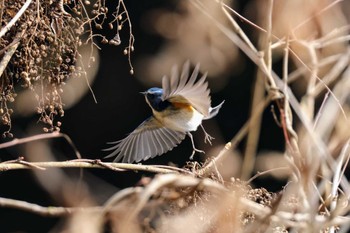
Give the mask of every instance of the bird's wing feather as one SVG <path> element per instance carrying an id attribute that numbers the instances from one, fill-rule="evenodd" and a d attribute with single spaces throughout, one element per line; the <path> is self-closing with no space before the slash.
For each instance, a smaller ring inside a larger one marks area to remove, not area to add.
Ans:
<path id="1" fill-rule="evenodd" d="M 116 144 L 111 147 L 103 150 L 107 151 L 115 150 L 104 158 L 109 158 L 115 156 L 117 157 L 113 160 L 116 162 L 121 161 L 125 163 L 139 162 L 162 154 L 174 148 L 185 138 L 186 134 L 182 132 L 175 131 L 162 126 L 153 116 L 146 120 L 141 124 L 131 133 L 125 138 L 121 140 L 115 142 L 111 142 L 108 144 Z"/>
<path id="2" fill-rule="evenodd" d="M 190 63 L 187 61 L 184 65 L 180 76 L 177 67 L 174 67 L 170 77 L 164 76 L 162 80 L 162 84 L 163 92 L 162 99 L 164 100 L 172 98 L 172 97 L 181 96 L 187 100 L 195 109 L 205 116 L 209 116 L 209 111 L 211 103 L 210 92 L 208 88 L 208 84 L 205 80 L 207 74 L 202 75 L 198 81 L 196 82 L 199 71 L 199 64 L 197 64 L 193 72 L 189 78 Z"/>

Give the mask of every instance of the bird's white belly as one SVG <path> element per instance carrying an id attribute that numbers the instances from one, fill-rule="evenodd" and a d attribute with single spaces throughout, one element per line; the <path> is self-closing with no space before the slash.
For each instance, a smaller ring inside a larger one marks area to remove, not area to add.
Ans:
<path id="1" fill-rule="evenodd" d="M 161 119 L 162 124 L 168 128 L 175 130 L 184 132 L 191 131 L 195 131 L 202 122 L 204 116 L 196 110 L 192 111 L 188 111 L 184 110 L 186 111 L 172 111 L 166 114 L 157 112 L 155 115 L 156 118 Z M 157 117 L 158 114 L 162 114 L 162 116 Z"/>

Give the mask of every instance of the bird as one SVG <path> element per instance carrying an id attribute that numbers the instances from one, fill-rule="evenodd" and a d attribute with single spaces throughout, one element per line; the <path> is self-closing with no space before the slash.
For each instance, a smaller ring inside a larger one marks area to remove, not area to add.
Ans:
<path id="1" fill-rule="evenodd" d="M 191 140 L 193 151 L 189 159 L 193 159 L 195 152 L 205 152 L 196 148 L 191 131 L 196 131 L 200 125 L 205 135 L 204 141 L 210 143 L 213 138 L 207 133 L 202 125 L 202 121 L 212 118 L 217 115 L 224 102 L 223 101 L 215 107 L 211 107 L 211 102 L 210 91 L 206 80 L 207 72 L 198 78 L 200 63 L 196 65 L 190 76 L 190 61 L 184 62 L 184 64 L 180 75 L 177 65 L 173 67 L 170 76 L 163 76 L 162 81 L 162 88 L 153 87 L 144 92 L 140 93 L 144 95 L 146 102 L 152 110 L 152 115 L 144 121 L 133 131 L 123 139 L 107 143 L 114 145 L 108 148 L 102 150 L 107 151 L 113 151 L 104 158 L 115 157 L 114 162 L 121 162 L 126 163 L 141 162 L 165 153 L 171 150 L 183 141 L 187 134 Z"/>

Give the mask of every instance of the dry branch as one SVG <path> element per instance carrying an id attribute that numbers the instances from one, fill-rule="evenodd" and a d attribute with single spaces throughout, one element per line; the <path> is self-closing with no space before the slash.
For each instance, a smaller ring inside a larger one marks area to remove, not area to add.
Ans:
<path id="1" fill-rule="evenodd" d="M 43 216 L 48 217 L 57 217 L 75 213 L 75 212 L 80 211 L 84 212 L 91 211 L 95 212 L 102 211 L 103 207 L 60 207 L 52 206 L 46 207 L 36 204 L 31 203 L 24 201 L 17 200 L 6 198 L 0 197 L 0 207 L 3 207 L 16 209 L 29 212 Z"/>
<path id="2" fill-rule="evenodd" d="M 0 163 L 0 172 L 3 172 L 11 170 L 30 169 L 35 169 L 44 170 L 48 168 L 90 168 L 107 169 L 117 171 L 124 171 L 128 170 L 133 171 L 140 171 L 156 173 L 178 173 L 180 169 L 176 168 L 162 166 L 162 168 L 158 167 L 155 165 L 130 164 L 124 163 L 118 163 L 102 162 L 98 160 L 81 159 L 65 161 L 45 162 L 30 162 L 24 161 L 21 159 L 16 160 L 7 161 Z M 189 171 L 183 170 L 184 173 L 188 173 Z"/>
<path id="3" fill-rule="evenodd" d="M 7 24 L 1 29 L 0 34 L 0 38 L 2 38 L 11 28 L 18 20 L 23 14 L 27 9 L 31 3 L 33 1 L 31 0 L 27 0 L 20 10 L 17 13 L 8 24 Z"/>

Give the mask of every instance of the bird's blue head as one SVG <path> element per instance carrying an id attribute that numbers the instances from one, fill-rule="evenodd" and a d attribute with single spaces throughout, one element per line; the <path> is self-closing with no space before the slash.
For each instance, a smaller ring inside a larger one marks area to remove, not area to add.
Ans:
<path id="1" fill-rule="evenodd" d="M 149 89 L 145 92 L 142 92 L 142 94 L 144 94 L 146 98 L 146 100 L 151 107 L 151 108 L 156 110 L 157 111 L 162 111 L 167 108 L 170 104 L 171 103 L 166 100 L 162 101 L 163 89 L 155 87 Z"/>

